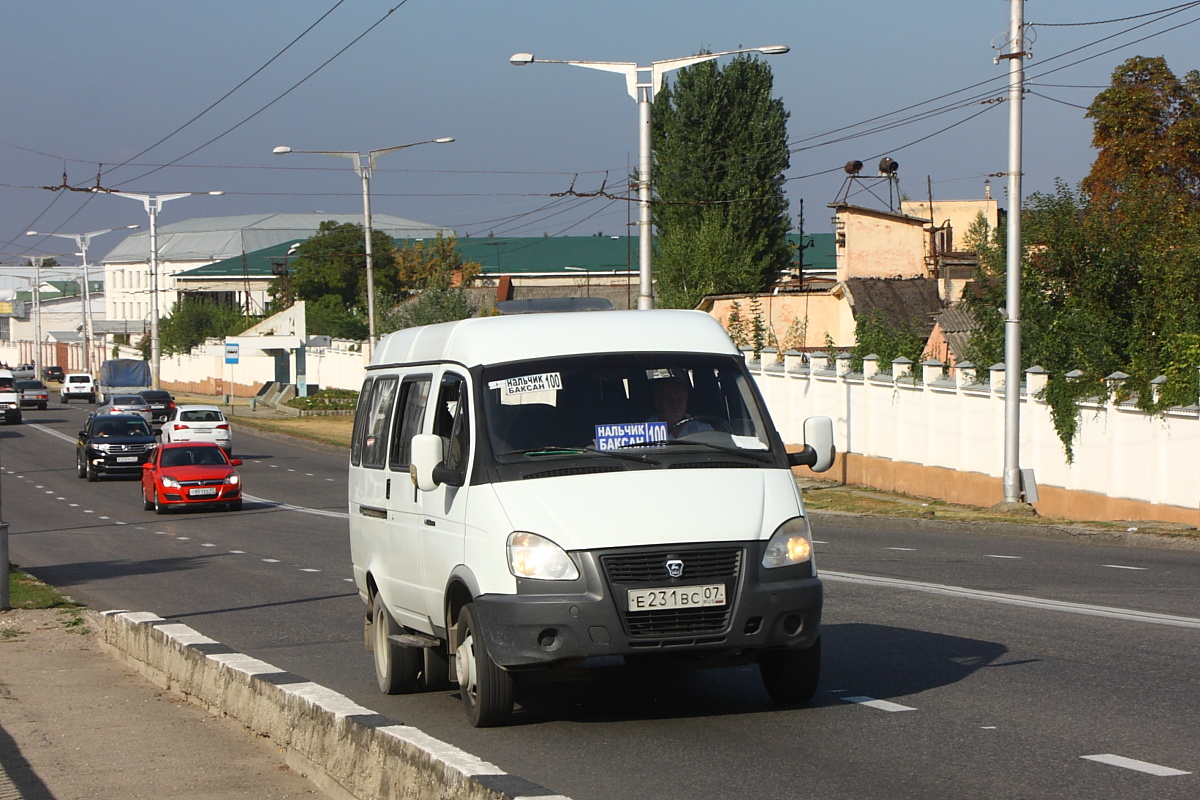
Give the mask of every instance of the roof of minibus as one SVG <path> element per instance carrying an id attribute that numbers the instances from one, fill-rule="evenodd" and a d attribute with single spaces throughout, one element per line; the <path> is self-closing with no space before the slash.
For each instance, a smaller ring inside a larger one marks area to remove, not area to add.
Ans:
<path id="1" fill-rule="evenodd" d="M 543 357 L 608 352 L 674 352 L 740 354 L 719 322 L 704 312 L 685 310 L 639 310 L 525 314 L 477 318 L 401 330 L 383 337 L 372 355 L 371 367 L 413 363 L 452 361 L 468 367 Z"/>

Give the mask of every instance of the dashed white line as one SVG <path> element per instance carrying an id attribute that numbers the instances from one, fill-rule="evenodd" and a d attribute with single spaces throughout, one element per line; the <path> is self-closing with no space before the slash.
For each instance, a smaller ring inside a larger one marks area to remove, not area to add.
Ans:
<path id="1" fill-rule="evenodd" d="M 1189 772 L 1112 754 L 1097 754 L 1093 755 L 1081 756 L 1082 759 L 1093 761 L 1162 777 L 1187 775 L 1192 773 Z"/>
<path id="2" fill-rule="evenodd" d="M 237 550 L 233 550 L 229 551 L 231 554 L 245 554 L 245 551 Z"/>
<path id="3" fill-rule="evenodd" d="M 1111 564 L 1103 564 L 1102 567 L 1107 568 L 1119 569 L 1135 571 L 1146 571 L 1148 568 L 1132 566 Z"/>
<path id="4" fill-rule="evenodd" d="M 190 540 L 190 537 L 176 537 L 177 540 L 184 541 Z"/>
<path id="5" fill-rule="evenodd" d="M 866 706 L 891 713 L 910 711 L 915 711 L 915 708 L 891 702 L 864 696 L 840 698 L 846 702 Z"/>
<path id="6" fill-rule="evenodd" d="M 316 573 L 322 571 L 314 568 L 300 568 L 300 571 L 310 573 Z"/>
<path id="7" fill-rule="evenodd" d="M 895 547 L 889 547 L 885 549 L 894 551 L 909 552 L 916 552 L 915 548 Z"/>
<path id="8" fill-rule="evenodd" d="M 280 563 L 280 560 L 276 559 L 265 558 L 260 560 L 264 561 L 262 562 L 269 563 Z"/>
<path id="9" fill-rule="evenodd" d="M 204 543 L 200 546 L 205 547 L 214 547 L 217 545 L 210 543 Z"/>
<path id="10" fill-rule="evenodd" d="M 1019 560 L 1023 557 L 1009 555 L 985 554 L 984 557 L 987 558 L 1006 559 L 1015 560 Z"/>

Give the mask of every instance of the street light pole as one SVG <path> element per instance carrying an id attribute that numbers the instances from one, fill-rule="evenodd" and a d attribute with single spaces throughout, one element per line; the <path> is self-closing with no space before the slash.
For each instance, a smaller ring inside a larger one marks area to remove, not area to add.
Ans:
<path id="1" fill-rule="evenodd" d="M 668 72 L 728 55 L 751 52 L 767 55 L 785 54 L 791 49 L 787 46 L 777 45 L 763 47 L 745 48 L 651 62 L 650 66 L 640 66 L 633 62 L 616 62 L 537 59 L 531 53 L 516 53 L 510 59 L 510 64 L 521 66 L 536 62 L 564 64 L 618 73 L 625 76 L 628 93 L 638 105 L 639 159 L 638 203 L 639 209 L 639 287 L 638 310 L 646 310 L 654 308 L 652 277 L 652 184 L 651 109 L 654 98 L 661 87 L 664 75 Z"/>
<path id="2" fill-rule="evenodd" d="M 79 249 L 82 260 L 83 279 L 81 297 L 83 302 L 82 317 L 83 363 L 85 373 L 91 373 L 91 367 L 90 348 L 92 339 L 90 301 L 88 250 L 92 238 L 113 231 L 139 229 L 139 225 L 134 224 L 119 228 L 107 229 L 79 234 L 47 233 L 40 233 L 36 231 L 27 231 L 26 235 L 33 236 L 52 236 L 74 240 Z"/>
<path id="3" fill-rule="evenodd" d="M 150 244 L 151 350 L 152 389 L 161 389 L 160 365 L 161 357 L 161 347 L 159 330 L 158 287 L 158 277 L 159 257 L 157 237 L 157 216 L 163 204 L 168 201 L 185 197 L 205 194 L 215 196 L 223 195 L 224 191 L 210 191 L 208 192 L 193 192 L 159 195 L 124 192 L 111 192 L 113 196 L 141 201 L 149 217 Z"/>
<path id="4" fill-rule="evenodd" d="M 364 250 L 365 260 L 369 334 L 368 339 L 368 350 L 372 350 L 377 339 L 372 247 L 372 221 L 369 183 L 375 169 L 378 156 L 419 145 L 434 143 L 450 143 L 456 140 L 452 137 L 443 137 L 384 148 L 370 150 L 365 153 L 350 151 L 295 150 L 288 146 L 278 146 L 273 149 L 274 154 L 289 154 L 294 153 L 331 155 L 350 159 L 353 163 L 353 168 L 360 176 L 362 183 L 365 242 Z"/>

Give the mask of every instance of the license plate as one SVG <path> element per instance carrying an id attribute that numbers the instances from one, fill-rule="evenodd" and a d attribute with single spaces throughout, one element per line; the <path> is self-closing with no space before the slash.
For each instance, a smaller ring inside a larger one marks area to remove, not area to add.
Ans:
<path id="1" fill-rule="evenodd" d="M 129 463 L 136 462 L 140 459 L 136 456 L 120 456 L 116 458 L 116 462 L 121 463 Z"/>
<path id="2" fill-rule="evenodd" d="M 699 607 L 725 606 L 726 602 L 726 588 L 724 584 L 673 587 L 646 589 L 627 589 L 627 605 L 630 612 Z"/>
<path id="3" fill-rule="evenodd" d="M 193 497 L 206 496 L 215 496 L 218 492 L 217 488 L 213 487 L 203 487 L 199 488 L 194 488 L 189 491 L 189 496 Z"/>

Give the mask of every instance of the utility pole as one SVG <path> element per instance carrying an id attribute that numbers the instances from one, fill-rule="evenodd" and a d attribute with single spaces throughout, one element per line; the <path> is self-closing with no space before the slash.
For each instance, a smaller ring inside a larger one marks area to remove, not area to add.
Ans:
<path id="1" fill-rule="evenodd" d="M 1021 224 L 1022 200 L 1021 182 L 1022 172 L 1022 144 L 1023 60 L 1029 55 L 1024 48 L 1023 0 L 1010 0 L 1009 52 L 997 57 L 1009 61 L 1009 117 L 1008 190 L 1009 213 L 1007 221 L 1005 345 L 1005 438 L 1003 483 L 1005 503 L 1016 503 L 1021 501 L 1021 473 L 1019 463 L 1020 423 L 1021 333 L 1020 298 L 1022 253 Z"/>

